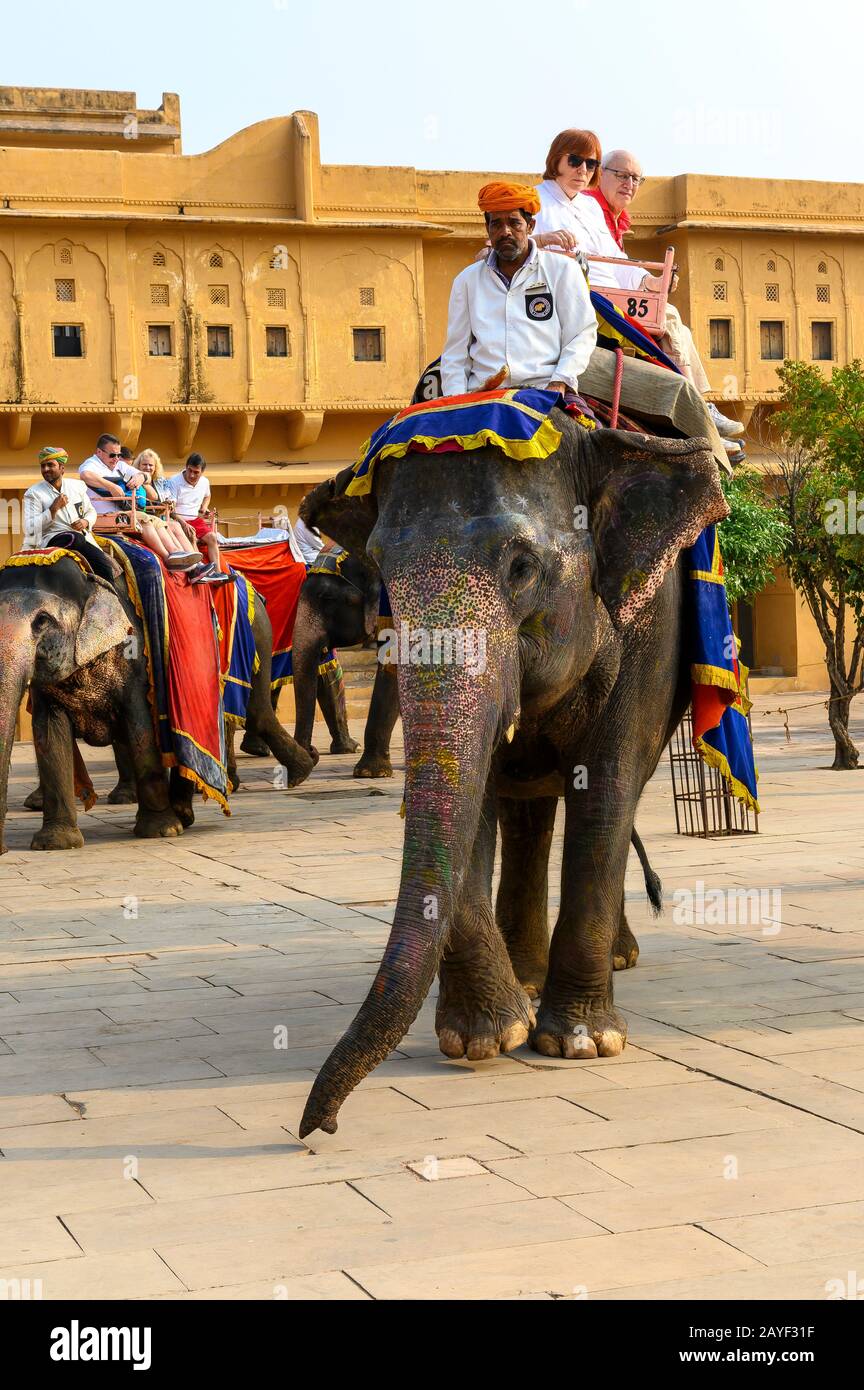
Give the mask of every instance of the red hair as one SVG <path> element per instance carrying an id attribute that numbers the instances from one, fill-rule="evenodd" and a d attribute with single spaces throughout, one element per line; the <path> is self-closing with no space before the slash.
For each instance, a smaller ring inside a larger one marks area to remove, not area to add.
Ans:
<path id="1" fill-rule="evenodd" d="M 598 160 L 598 164 L 591 176 L 588 187 L 595 187 L 599 182 L 602 151 L 598 137 L 593 131 L 570 128 L 559 133 L 553 140 L 547 154 L 544 179 L 556 181 L 558 174 L 558 168 L 562 158 L 571 153 Z"/>

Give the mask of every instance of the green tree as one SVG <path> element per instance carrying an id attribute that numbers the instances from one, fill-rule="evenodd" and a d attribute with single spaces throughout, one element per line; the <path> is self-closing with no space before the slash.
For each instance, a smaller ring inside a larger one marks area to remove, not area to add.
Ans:
<path id="1" fill-rule="evenodd" d="M 764 474 L 756 470 L 741 465 L 731 476 L 723 476 L 722 486 L 730 511 L 729 517 L 720 524 L 718 531 L 724 566 L 727 595 L 730 605 L 740 599 L 749 600 L 774 579 L 774 568 L 786 551 L 788 526 L 784 516 L 766 495 Z"/>
<path id="2" fill-rule="evenodd" d="M 791 580 L 804 597 L 822 638 L 830 684 L 829 722 L 835 742 L 834 770 L 857 768 L 860 755 L 848 732 L 851 701 L 864 687 L 864 425 L 864 368 L 859 360 L 833 370 L 829 378 L 814 364 L 788 360 L 778 371 L 782 391 L 780 408 L 769 423 L 774 445 L 776 503 L 785 518 L 787 535 L 783 558 Z"/>

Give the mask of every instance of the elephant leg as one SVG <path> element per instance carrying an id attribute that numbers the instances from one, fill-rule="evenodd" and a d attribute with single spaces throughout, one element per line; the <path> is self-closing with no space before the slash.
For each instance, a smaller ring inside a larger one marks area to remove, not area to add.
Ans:
<path id="1" fill-rule="evenodd" d="M 625 804 L 625 795 L 614 792 L 616 777 L 610 774 L 605 780 L 604 795 L 594 816 L 586 819 L 584 807 L 574 804 L 576 793 L 567 792 L 561 906 L 550 947 L 549 969 L 531 1046 L 543 1055 L 582 1058 L 618 1055 L 626 1043 L 626 1023 L 613 1004 L 613 951 L 621 920 L 624 880 L 635 804 Z"/>
<path id="2" fill-rule="evenodd" d="M 292 652 L 293 688 L 295 704 L 295 726 L 294 737 L 297 743 L 310 754 L 317 763 L 319 755 L 312 742 L 317 693 L 318 674 L 317 670 L 322 651 L 328 649 L 327 633 L 322 616 L 301 589 L 294 629 L 294 639 Z"/>
<path id="3" fill-rule="evenodd" d="M 318 674 L 316 692 L 317 700 L 331 736 L 330 754 L 354 753 L 359 749 L 359 743 L 353 739 L 348 728 L 343 673 L 337 657 L 337 666 L 325 675 Z"/>
<path id="4" fill-rule="evenodd" d="M 235 726 L 234 722 L 225 717 L 225 728 L 226 762 L 230 793 L 236 791 L 240 784 L 240 776 L 237 768 L 235 746 Z"/>
<path id="5" fill-rule="evenodd" d="M 133 833 L 140 838 L 174 837 L 183 834 L 183 823 L 171 804 L 168 780 L 156 742 L 144 681 L 133 671 L 125 687 L 125 705 L 122 715 L 125 739 L 135 778 L 138 809 Z"/>
<path id="6" fill-rule="evenodd" d="M 613 969 L 617 971 L 631 968 L 636 965 L 639 954 L 639 948 L 638 943 L 627 921 L 625 910 L 624 895 L 622 894 L 619 923 L 613 950 Z"/>
<path id="7" fill-rule="evenodd" d="M 41 812 L 44 808 L 44 793 L 41 780 L 29 795 L 28 795 L 23 804 L 25 810 L 36 812 Z"/>
<path id="8" fill-rule="evenodd" d="M 557 797 L 532 799 L 501 798 L 499 802 L 499 822 L 501 833 L 501 876 L 496 902 L 496 920 L 507 946 L 516 976 L 531 997 L 540 997 L 546 976 L 549 946 L 548 910 L 548 864 L 557 807 Z"/>
<path id="9" fill-rule="evenodd" d="M 354 768 L 353 775 L 358 778 L 392 778 L 393 772 L 390 756 L 390 743 L 394 727 L 399 715 L 399 700 L 396 664 L 379 663 L 376 673 L 364 735 L 364 750 L 361 758 Z"/>
<path id="10" fill-rule="evenodd" d="M 187 778 L 183 777 L 175 766 L 170 770 L 169 779 L 169 798 L 171 806 L 180 821 L 183 828 L 189 828 L 194 822 L 193 798 L 195 790 L 194 784 Z"/>
<path id="11" fill-rule="evenodd" d="M 264 742 L 268 753 L 276 758 L 283 770 L 281 785 L 288 787 L 297 786 L 307 778 L 315 765 L 313 758 L 279 723 L 271 696 L 270 680 L 272 660 L 272 640 L 268 629 L 256 631 L 256 643 L 259 655 L 259 668 L 252 678 L 252 685 L 247 711 L 247 721 Z"/>
<path id="12" fill-rule="evenodd" d="M 73 733 L 68 715 L 64 710 L 34 693 L 32 715 L 34 744 L 43 798 L 43 824 L 31 841 L 31 850 L 60 850 L 81 848 L 85 842 L 78 828 L 75 804 L 73 761 Z"/>
<path id="13" fill-rule="evenodd" d="M 516 978 L 503 937 L 494 919 L 491 901 L 496 835 L 495 789 L 489 786 L 469 866 L 439 968 L 440 986 L 435 1025 L 441 1051 L 453 1059 L 466 1055 L 471 1060 L 490 1058 L 511 1051 L 526 1041 L 535 1016 L 528 995 Z"/>
<path id="14" fill-rule="evenodd" d="M 107 800 L 108 804 L 134 804 L 137 799 L 137 792 L 134 767 L 130 751 L 122 741 L 117 740 L 112 744 L 114 756 L 118 771 L 118 782 L 108 795 Z"/>

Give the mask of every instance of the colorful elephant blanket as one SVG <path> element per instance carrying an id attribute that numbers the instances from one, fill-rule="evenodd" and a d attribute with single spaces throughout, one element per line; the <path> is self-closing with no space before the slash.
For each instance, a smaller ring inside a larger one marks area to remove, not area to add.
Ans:
<path id="1" fill-rule="evenodd" d="M 132 540 L 111 538 L 111 552 L 123 567 L 130 596 L 143 625 L 154 724 L 164 766 L 177 768 L 207 798 L 214 798 L 229 816 L 225 738 L 216 619 L 208 587 L 191 585 L 183 572 L 170 572 L 150 549 Z"/>
<path id="2" fill-rule="evenodd" d="M 238 571 L 263 599 L 273 630 L 273 657 L 270 688 L 277 689 L 293 680 L 292 648 L 294 627 L 301 588 L 307 574 L 307 567 L 293 557 L 289 541 L 278 541 L 259 545 L 231 547 L 229 542 L 221 545 L 223 569 Z M 324 652 L 318 668 L 319 675 L 334 670 L 338 664 L 334 651 Z"/>
<path id="3" fill-rule="evenodd" d="M 255 611 L 255 590 L 242 574 L 231 568 L 233 583 L 216 586 L 210 591 L 218 623 L 219 649 L 223 704 L 226 719 L 235 726 L 244 727 L 252 684 L 252 678 L 260 666 L 252 625 Z"/>
<path id="4" fill-rule="evenodd" d="M 747 716 L 751 703 L 746 694 L 747 668 L 738 660 L 738 644 L 733 632 L 725 587 L 722 557 L 715 525 L 709 525 L 686 554 L 689 579 L 688 592 L 689 610 L 686 628 L 689 647 L 692 694 L 693 744 L 709 765 L 718 769 L 731 792 L 744 804 L 758 813 L 757 774 Z"/>

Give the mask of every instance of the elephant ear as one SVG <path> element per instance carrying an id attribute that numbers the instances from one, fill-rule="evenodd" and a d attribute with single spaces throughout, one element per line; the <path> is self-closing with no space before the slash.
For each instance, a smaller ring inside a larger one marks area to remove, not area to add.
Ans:
<path id="1" fill-rule="evenodd" d="M 94 575 L 87 575 L 87 584 L 93 587 L 84 607 L 75 640 L 74 665 L 75 670 L 89 663 L 112 648 L 125 641 L 131 630 L 129 620 L 115 591 L 109 583 Z"/>
<path id="2" fill-rule="evenodd" d="M 599 593 L 616 627 L 626 626 L 654 596 L 682 550 L 692 545 L 705 527 L 729 515 L 718 472 L 708 439 L 672 439 L 614 431 L 599 431 L 589 437 L 595 485 L 589 516 L 597 560 Z"/>

